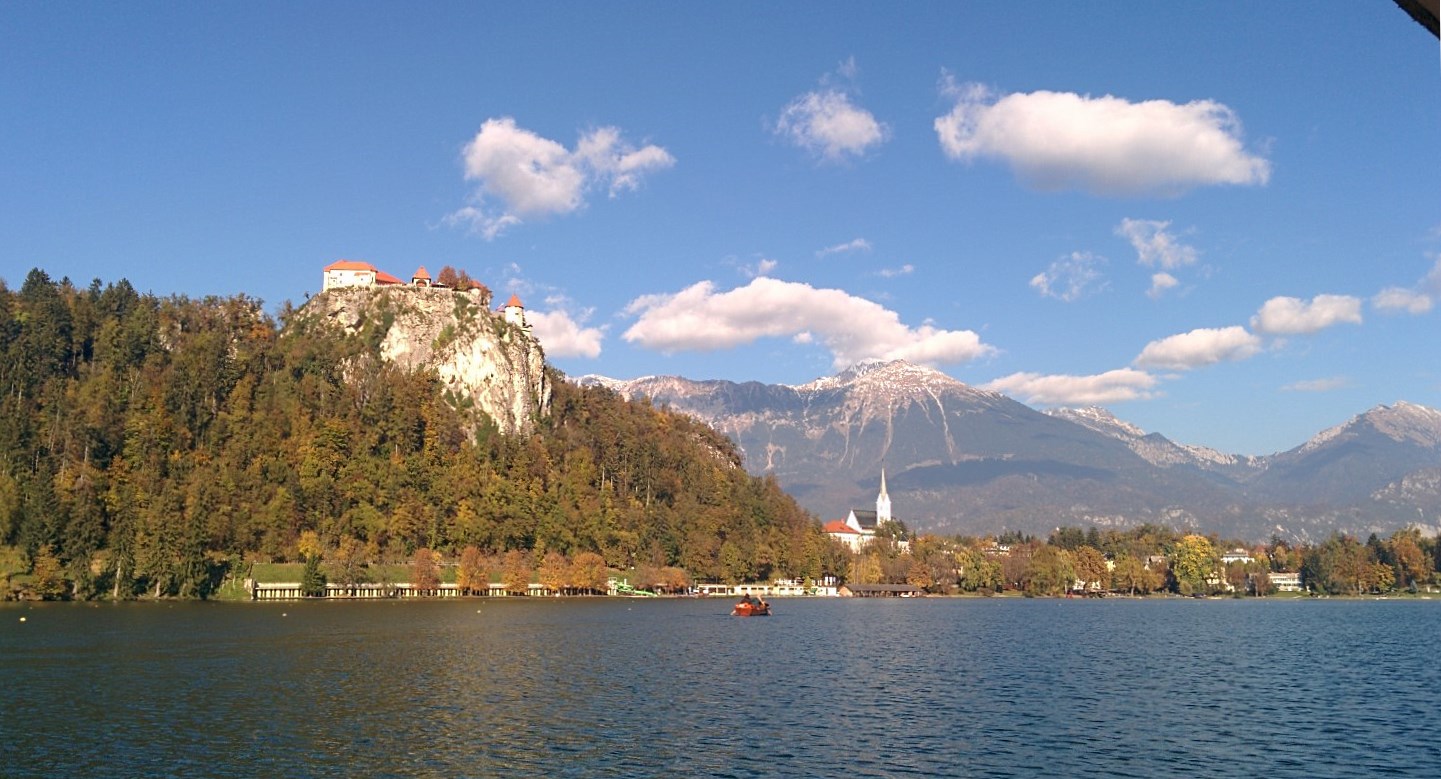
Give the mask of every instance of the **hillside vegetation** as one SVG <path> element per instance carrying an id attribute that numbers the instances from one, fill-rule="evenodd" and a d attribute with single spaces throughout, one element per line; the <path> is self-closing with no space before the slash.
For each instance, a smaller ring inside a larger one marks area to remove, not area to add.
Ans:
<path id="1" fill-rule="evenodd" d="M 195 299 L 140 294 L 126 281 L 80 289 L 34 269 L 17 292 L 0 286 L 0 543 L 26 564 L 38 595 L 82 597 L 205 596 L 253 562 L 300 561 L 302 536 L 312 530 L 328 560 L 340 548 L 377 564 L 403 562 L 421 548 L 456 557 L 469 546 L 491 556 L 519 550 L 539 561 L 546 553 L 599 553 L 610 567 L 677 566 L 696 578 L 816 577 L 845 564 L 817 524 L 771 481 L 747 475 L 732 442 L 700 423 L 596 387 L 580 388 L 553 374 L 551 410 L 525 435 L 502 435 L 494 426 L 475 426 L 463 401 L 442 387 L 434 371 L 402 369 L 375 354 L 376 332 L 341 337 L 320 328 L 289 326 L 304 310 L 284 306 L 275 321 L 247 296 Z"/>

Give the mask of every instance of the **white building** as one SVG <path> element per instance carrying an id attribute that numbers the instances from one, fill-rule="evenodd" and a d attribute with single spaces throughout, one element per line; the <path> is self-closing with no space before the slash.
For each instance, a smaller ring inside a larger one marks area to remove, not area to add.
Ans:
<path id="1" fill-rule="evenodd" d="M 529 326 L 526 321 L 524 307 L 517 294 L 513 294 L 502 309 L 502 313 L 505 321 L 524 330 L 529 330 Z"/>
<path id="2" fill-rule="evenodd" d="M 825 525 L 824 530 L 829 536 L 846 544 L 853 552 L 858 551 L 876 535 L 878 529 L 894 521 L 891 509 L 891 502 L 887 491 L 884 467 L 881 474 L 879 494 L 876 498 L 876 510 L 851 509 L 844 520 L 833 520 Z M 898 541 L 902 548 L 908 548 L 910 542 Z"/>
<path id="3" fill-rule="evenodd" d="M 1270 584 L 1275 590 L 1283 592 L 1298 592 L 1302 590 L 1299 572 L 1273 572 L 1268 575 Z"/>
<path id="4" fill-rule="evenodd" d="M 343 287 L 369 287 L 381 285 L 399 285 L 404 284 L 400 279 L 377 269 L 374 265 L 363 261 L 339 260 L 323 268 L 323 280 L 322 291 Z"/>

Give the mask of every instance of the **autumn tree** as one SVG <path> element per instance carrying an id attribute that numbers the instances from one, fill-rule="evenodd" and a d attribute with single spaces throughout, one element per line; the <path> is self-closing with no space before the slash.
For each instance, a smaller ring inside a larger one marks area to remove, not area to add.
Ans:
<path id="1" fill-rule="evenodd" d="M 1040 596 L 1053 596 L 1062 595 L 1070 591 L 1077 577 L 1072 554 L 1057 546 L 1047 544 L 1041 547 L 1030 557 L 1023 576 L 1023 589 L 1027 595 Z"/>
<path id="2" fill-rule="evenodd" d="M 1076 578 L 1082 581 L 1088 590 L 1104 590 L 1109 583 L 1110 574 L 1105 557 L 1099 550 L 1089 545 L 1082 544 L 1075 549 L 1072 553 L 1075 568 Z"/>
<path id="3" fill-rule="evenodd" d="M 414 589 L 420 594 L 432 593 L 440 588 L 439 554 L 428 548 L 423 547 L 416 550 L 412 557 L 410 565 L 410 581 Z"/>
<path id="4" fill-rule="evenodd" d="M 477 546 L 471 545 L 463 549 L 459 560 L 456 575 L 456 584 L 461 593 L 466 595 L 488 591 L 489 580 L 485 565 L 484 555 Z"/>
<path id="5" fill-rule="evenodd" d="M 564 555 L 556 550 L 546 552 L 537 571 L 537 577 L 540 584 L 553 593 L 562 594 L 571 586 L 571 565 Z"/>
<path id="6" fill-rule="evenodd" d="M 336 548 L 330 554 L 329 576 L 337 582 L 347 586 L 352 586 L 367 581 L 365 571 L 368 561 L 366 545 L 354 536 L 346 535 L 340 538 Z"/>
<path id="7" fill-rule="evenodd" d="M 1112 574 L 1112 588 L 1118 591 L 1124 591 L 1131 595 L 1149 593 L 1147 572 L 1143 562 L 1131 554 L 1122 554 L 1115 559 Z"/>
<path id="8" fill-rule="evenodd" d="M 581 552 L 572 559 L 572 566 L 571 581 L 577 589 L 593 593 L 603 593 L 607 591 L 609 574 L 603 557 L 596 552 Z"/>
<path id="9" fill-rule="evenodd" d="M 64 577 L 60 561 L 47 544 L 36 551 L 32 567 L 33 591 L 41 600 L 60 600 L 66 596 L 68 585 Z"/>
<path id="10" fill-rule="evenodd" d="M 508 594 L 517 595 L 523 595 L 528 593 L 532 574 L 530 555 L 524 550 L 514 549 L 506 553 L 503 560 L 502 577 L 502 583 Z"/>
<path id="11" fill-rule="evenodd" d="M 1429 580 L 1434 570 L 1433 559 L 1422 550 L 1420 531 L 1414 527 L 1396 531 L 1387 543 L 1389 554 L 1395 570 L 1394 580 L 1402 587 L 1413 590 L 1420 584 Z"/>
<path id="12" fill-rule="evenodd" d="M 1207 537 L 1191 534 L 1182 538 L 1177 544 L 1171 556 L 1171 571 L 1177 582 L 1178 591 L 1184 595 L 1209 592 L 1211 587 L 1208 581 L 1215 576 L 1219 562 L 1219 557 L 1211 541 Z"/>
<path id="13" fill-rule="evenodd" d="M 663 566 L 659 572 L 659 587 L 665 591 L 670 593 L 685 592 L 691 585 L 691 579 L 683 569 L 673 566 Z"/>

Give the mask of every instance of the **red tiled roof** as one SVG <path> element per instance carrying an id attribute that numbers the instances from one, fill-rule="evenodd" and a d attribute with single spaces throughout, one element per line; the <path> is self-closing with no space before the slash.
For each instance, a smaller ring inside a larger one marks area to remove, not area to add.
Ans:
<path id="1" fill-rule="evenodd" d="M 398 285 L 406 283 L 404 281 L 392 275 L 382 271 L 376 270 L 376 282 L 379 284 L 389 284 Z"/>
<path id="2" fill-rule="evenodd" d="M 507 309 L 508 307 L 524 308 L 517 294 L 512 294 L 512 295 L 506 304 Z"/>
<path id="3" fill-rule="evenodd" d="M 857 534 L 857 531 L 845 522 L 845 520 L 832 520 L 824 525 L 824 532 L 829 533 L 834 533 Z"/>
<path id="4" fill-rule="evenodd" d="M 431 278 L 424 266 L 420 266 L 413 275 L 412 279 L 419 279 L 430 280 Z"/>
<path id="5" fill-rule="evenodd" d="M 325 267 L 324 271 L 340 270 L 359 271 L 367 270 L 374 271 L 376 270 L 374 266 L 368 262 L 348 260 L 341 259 Z"/>

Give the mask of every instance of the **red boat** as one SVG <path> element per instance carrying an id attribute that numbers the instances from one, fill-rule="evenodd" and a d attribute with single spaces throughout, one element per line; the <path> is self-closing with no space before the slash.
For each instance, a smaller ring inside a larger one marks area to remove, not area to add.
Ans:
<path id="1" fill-rule="evenodd" d="M 770 604 L 742 601 L 733 608 L 732 615 L 737 616 L 771 616 Z"/>

